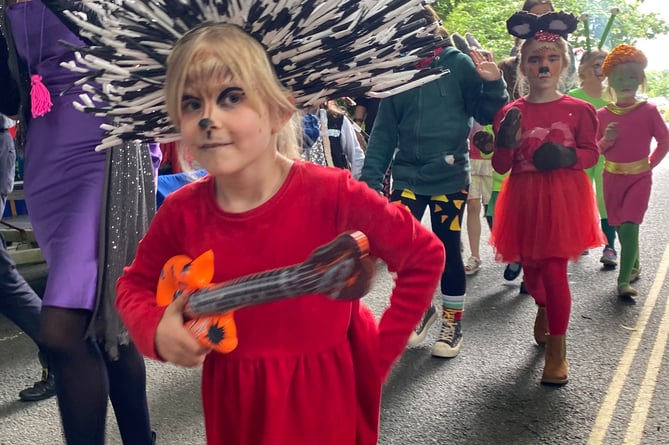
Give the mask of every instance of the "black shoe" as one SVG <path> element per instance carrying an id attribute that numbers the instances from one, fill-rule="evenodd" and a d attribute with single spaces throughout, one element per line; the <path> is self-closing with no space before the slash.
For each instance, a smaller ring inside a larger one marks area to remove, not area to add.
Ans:
<path id="1" fill-rule="evenodd" d="M 505 280 L 510 281 L 512 281 L 516 279 L 520 274 L 522 270 L 522 267 L 520 263 L 511 263 L 506 266 L 506 267 L 503 275 Z"/>
<path id="2" fill-rule="evenodd" d="M 36 383 L 31 387 L 22 390 L 19 394 L 20 399 L 24 401 L 38 401 L 50 398 L 56 394 L 54 376 L 45 370 L 46 377 Z"/>

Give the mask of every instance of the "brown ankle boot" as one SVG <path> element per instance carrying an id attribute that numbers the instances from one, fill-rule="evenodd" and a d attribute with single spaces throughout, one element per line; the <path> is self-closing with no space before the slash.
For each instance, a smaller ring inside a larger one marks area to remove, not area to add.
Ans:
<path id="1" fill-rule="evenodd" d="M 546 335 L 545 365 L 541 382 L 543 384 L 562 386 L 568 382 L 568 362 L 566 358 L 566 340 L 564 335 L 559 336 L 555 335 Z"/>
<path id="2" fill-rule="evenodd" d="M 547 330 L 548 332 L 547 323 L 546 312 L 545 307 L 539 306 L 537 308 L 537 312 L 534 324 L 534 336 L 535 340 L 538 345 L 546 345 Z"/>

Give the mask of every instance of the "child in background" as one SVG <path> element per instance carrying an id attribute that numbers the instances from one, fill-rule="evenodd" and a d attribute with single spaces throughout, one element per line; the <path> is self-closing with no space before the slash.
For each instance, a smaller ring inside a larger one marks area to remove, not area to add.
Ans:
<path id="1" fill-rule="evenodd" d="M 612 98 L 616 101 L 597 111 L 600 124 L 598 136 L 600 151 L 605 158 L 603 178 L 604 197 L 610 225 L 617 229 L 621 246 L 620 265 L 617 286 L 619 296 L 628 301 L 639 293 L 631 284 L 639 278 L 641 268 L 639 261 L 639 228 L 648 206 L 652 182 L 652 171 L 663 159 L 669 149 L 669 131 L 656 107 L 648 102 L 637 100 L 636 95 L 639 89 L 645 86 L 645 71 L 647 60 L 643 52 L 630 45 L 619 45 L 606 57 L 602 66 L 603 73 L 607 78 Z M 658 146 L 651 152 L 650 148 L 653 137 Z"/>
<path id="2" fill-rule="evenodd" d="M 452 46 L 437 50 L 416 65 L 448 70 L 450 74 L 425 85 L 382 99 L 368 146 L 361 179 L 380 193 L 384 175 L 391 162 L 393 186 L 390 200 L 399 202 L 410 210 L 419 221 L 429 207 L 432 229 L 441 240 L 447 252 L 445 269 L 441 282 L 441 308 L 431 306 L 411 338 L 409 346 L 419 345 L 426 337 L 429 329 L 441 312 L 441 330 L 431 350 L 433 356 L 444 358 L 455 358 L 462 348 L 463 338 L 462 320 L 466 297 L 466 273 L 461 251 L 461 228 L 470 181 L 468 137 L 473 119 L 483 124 L 490 124 L 497 111 L 508 102 L 505 85 L 497 66 L 477 49 L 466 55 Z M 429 23 L 440 23 L 439 15 L 427 5 L 419 15 Z M 440 25 L 435 32 L 448 40 L 450 34 Z"/>
<path id="3" fill-rule="evenodd" d="M 338 106 L 334 100 L 328 100 L 324 107 L 317 107 L 307 112 L 303 118 L 304 133 L 303 138 L 303 148 L 302 159 L 321 165 L 351 170 L 354 179 L 359 179 L 364 162 L 365 155 L 360 145 L 354 126 L 344 111 Z"/>
<path id="4" fill-rule="evenodd" d="M 526 287 L 538 305 L 534 329 L 535 341 L 545 345 L 545 364 L 541 380 L 543 384 L 563 385 L 568 382 L 568 363 L 566 359 L 566 335 L 571 309 L 571 297 L 567 273 L 568 260 L 577 260 L 585 249 L 603 244 L 603 235 L 600 230 L 591 184 L 583 169 L 594 166 L 599 156 L 596 143 L 597 121 L 594 108 L 589 104 L 559 93 L 558 85 L 569 66 L 568 48 L 565 39 L 567 34 L 575 30 L 577 21 L 573 15 L 555 12 L 545 14 L 540 17 L 520 11 L 506 21 L 510 34 L 525 40 L 520 49 L 520 73 L 527 84 L 528 94 L 503 108 L 494 119 L 495 149 L 492 161 L 493 167 L 498 173 L 511 172 L 498 197 L 491 240 L 499 259 L 505 262 L 522 262 Z"/>
<path id="5" fill-rule="evenodd" d="M 578 73 L 581 83 L 580 87 L 569 91 L 568 95 L 584 100 L 599 109 L 605 106 L 607 102 L 604 98 L 602 64 L 608 53 L 598 49 L 594 49 L 583 54 L 578 69 Z M 601 227 L 607 239 L 600 261 L 606 267 L 614 268 L 617 264 L 617 253 L 615 247 L 616 234 L 614 228 L 609 225 L 603 192 L 604 155 L 600 155 L 598 162 L 594 167 L 585 170 L 595 185 L 595 191 L 600 217 Z"/>
<path id="6" fill-rule="evenodd" d="M 466 221 L 468 238 L 471 255 L 465 265 L 465 274 L 470 275 L 477 273 L 481 268 L 482 262 L 480 258 L 481 216 L 483 207 L 485 213 L 491 196 L 492 180 L 492 167 L 491 162 L 493 143 L 492 135 L 486 132 L 478 122 L 474 122 L 469 138 L 470 144 L 469 150 L 471 179 L 467 201 L 467 216 Z"/>
<path id="7" fill-rule="evenodd" d="M 181 133 L 183 143 L 210 175 L 167 196 L 138 250 L 136 259 L 119 281 L 117 307 L 143 355 L 185 366 L 203 365 L 202 392 L 207 441 L 212 444 L 275 445 L 283 444 L 368 445 L 377 444 L 381 386 L 432 298 L 445 262 L 441 242 L 403 207 L 392 204 L 345 171 L 299 161 L 295 128 L 289 123 L 296 109 L 289 92 L 282 86 L 262 45 L 235 25 L 207 23 L 194 28 L 179 40 L 169 58 L 165 89 L 169 114 Z M 311 295 L 235 311 L 239 344 L 234 351 L 226 355 L 204 349 L 183 326 L 184 297 L 179 298 L 166 308 L 157 307 L 155 300 L 156 287 L 163 264 L 174 255 L 184 254 L 194 258 L 211 248 L 215 255 L 215 282 L 302 262 L 316 248 L 348 230 L 360 230 L 368 236 L 371 255 L 382 259 L 397 277 L 390 304 L 377 325 L 369 309 L 357 302 L 334 301 L 322 295 Z"/>

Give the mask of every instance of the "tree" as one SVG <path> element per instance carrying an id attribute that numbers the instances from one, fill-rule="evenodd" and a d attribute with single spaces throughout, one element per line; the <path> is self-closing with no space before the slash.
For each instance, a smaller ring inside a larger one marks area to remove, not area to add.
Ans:
<path id="1" fill-rule="evenodd" d="M 557 9 L 571 12 L 578 16 L 586 12 L 589 17 L 592 47 L 596 47 L 603 32 L 613 7 L 618 7 L 620 12 L 615 19 L 609 36 L 603 46 L 604 49 L 609 49 L 621 43 L 634 44 L 640 39 L 652 39 L 659 35 L 669 33 L 669 25 L 655 13 L 641 13 L 638 8 L 644 0 L 552 0 Z M 506 20 L 522 6 L 522 0 L 509 2 L 508 0 L 437 0 L 433 5 L 443 19 L 447 31 L 461 33 L 470 32 L 480 41 L 483 46 L 491 50 L 498 61 L 507 56 L 513 44 L 513 38 L 507 33 Z M 587 41 L 582 24 L 569 40 L 574 48 L 585 47 Z"/>
<path id="2" fill-rule="evenodd" d="M 647 80 L 647 89 L 646 94 L 650 97 L 664 97 L 669 99 L 669 69 L 664 71 L 650 71 L 646 72 Z"/>

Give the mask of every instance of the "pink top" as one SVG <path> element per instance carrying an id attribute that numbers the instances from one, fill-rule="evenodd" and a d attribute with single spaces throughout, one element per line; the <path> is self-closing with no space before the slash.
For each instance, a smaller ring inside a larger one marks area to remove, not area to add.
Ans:
<path id="1" fill-rule="evenodd" d="M 598 135 L 598 141 L 602 138 L 605 130 L 609 123 L 618 121 L 618 136 L 611 146 L 602 151 L 607 160 L 614 162 L 632 162 L 649 157 L 651 144 L 653 137 L 658 141 L 658 147 L 653 156 L 664 156 L 669 148 L 668 139 L 669 131 L 667 127 L 655 105 L 647 102 L 624 115 L 616 115 L 605 107 L 598 110 L 597 114 L 600 124 Z"/>

